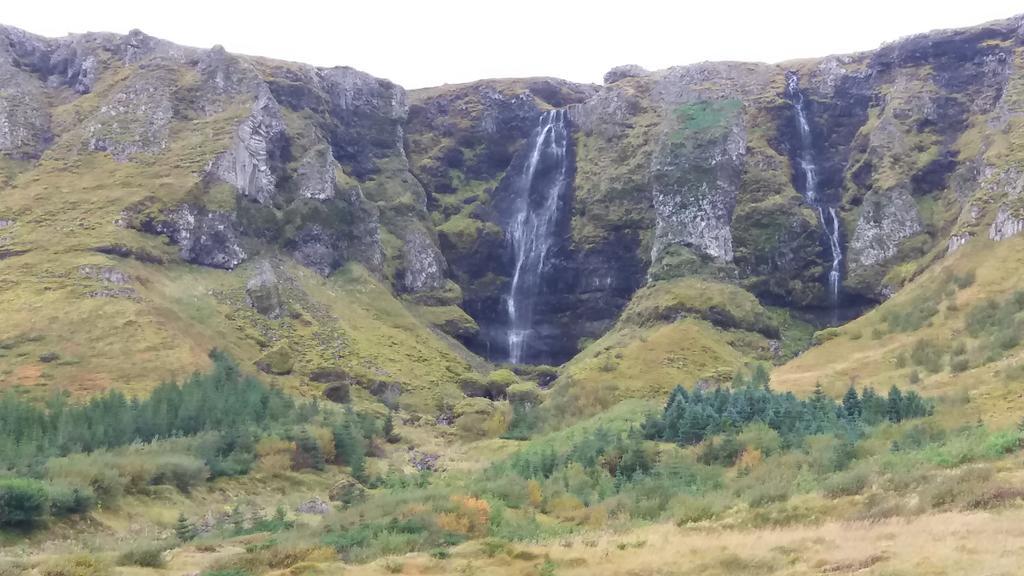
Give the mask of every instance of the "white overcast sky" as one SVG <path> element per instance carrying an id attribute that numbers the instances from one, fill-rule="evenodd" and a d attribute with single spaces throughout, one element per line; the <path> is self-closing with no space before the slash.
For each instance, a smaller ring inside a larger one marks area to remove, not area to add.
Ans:
<path id="1" fill-rule="evenodd" d="M 653 69 L 708 60 L 746 60 L 770 62 L 871 49 L 883 42 L 931 29 L 967 26 L 1024 12 L 1024 2 L 1005 0 L 856 0 L 839 3 L 826 0 L 768 0 L 744 2 L 732 0 L 624 0 L 614 1 L 507 0 L 499 3 L 480 0 L 333 0 L 220 1 L 216 0 L 0 0 L 0 22 L 50 37 L 85 31 L 126 32 L 133 28 L 181 44 L 203 47 L 221 44 L 230 51 L 304 62 L 321 66 L 348 65 L 412 88 L 497 77 L 554 76 L 582 82 L 600 82 L 604 72 L 617 64 L 634 63 Z"/>

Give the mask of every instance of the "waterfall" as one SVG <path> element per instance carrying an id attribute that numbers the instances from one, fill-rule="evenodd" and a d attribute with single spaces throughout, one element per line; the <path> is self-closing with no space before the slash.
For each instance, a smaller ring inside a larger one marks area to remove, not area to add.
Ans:
<path id="1" fill-rule="evenodd" d="M 546 256 L 554 241 L 563 193 L 571 183 L 569 176 L 567 150 L 569 135 L 567 110 L 555 109 L 542 114 L 527 144 L 528 155 L 513 189 L 515 197 L 512 215 L 506 233 L 513 257 L 514 265 L 510 289 L 506 300 L 508 319 L 507 341 L 509 362 L 518 363 L 523 361 L 527 343 L 532 329 L 534 302 L 538 293 Z"/>
<path id="2" fill-rule="evenodd" d="M 838 216 L 835 206 L 829 205 L 819 197 L 817 169 L 814 159 L 814 145 L 812 135 L 805 108 L 804 97 L 799 87 L 799 77 L 793 73 L 788 73 L 786 77 L 786 90 L 796 115 L 801 144 L 797 160 L 805 180 L 804 193 L 807 202 L 817 210 L 825 239 L 829 246 L 832 257 L 832 263 L 828 278 L 828 287 L 833 306 L 838 304 L 841 281 L 843 257 Z"/>

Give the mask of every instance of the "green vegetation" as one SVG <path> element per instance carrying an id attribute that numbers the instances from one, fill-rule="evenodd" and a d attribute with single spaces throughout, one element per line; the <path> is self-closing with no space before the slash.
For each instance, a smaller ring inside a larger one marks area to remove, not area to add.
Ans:
<path id="1" fill-rule="evenodd" d="M 371 482 L 365 463 L 371 440 L 392 441 L 395 432 L 373 416 L 356 413 L 349 405 L 343 414 L 321 408 L 317 402 L 296 403 L 288 395 L 240 372 L 239 366 L 223 353 L 212 351 L 213 369 L 206 374 L 195 374 L 180 385 L 172 382 L 159 386 L 148 398 L 130 400 L 115 390 L 80 405 L 70 404 L 64 396 L 55 396 L 42 408 L 9 394 L 0 403 L 0 432 L 5 477 L 0 477 L 0 518 L 5 526 L 30 528 L 47 519 L 86 514 L 98 504 L 111 505 L 126 495 L 149 495 L 156 486 L 171 486 L 184 495 L 213 478 L 245 475 L 256 469 L 276 474 L 288 470 L 322 470 L 328 462 L 346 466 L 357 481 Z M 176 531 L 182 541 L 192 538 L 192 526 L 181 516 Z"/>
<path id="2" fill-rule="evenodd" d="M 0 402 L 0 459 L 9 469 L 23 470 L 49 458 L 124 446 L 136 441 L 149 442 L 155 439 L 176 436 L 191 436 L 210 431 L 222 432 L 243 430 L 252 427 L 305 421 L 316 406 L 296 406 L 293 400 L 278 389 L 269 388 L 258 380 L 242 375 L 237 365 L 219 351 L 210 353 L 215 367 L 207 375 L 196 374 L 181 385 L 171 382 L 160 385 L 146 400 L 129 399 L 117 390 L 95 397 L 79 406 L 69 404 L 66 396 L 54 395 L 43 410 L 8 393 Z M 224 438 L 225 444 L 244 442 L 236 438 Z M 222 457 L 231 459 L 232 451 Z"/>
<path id="3" fill-rule="evenodd" d="M 719 136 L 743 105 L 742 101 L 735 99 L 724 99 L 726 100 L 703 101 L 685 105 L 675 111 L 677 121 L 679 125 L 678 131 L 674 135 L 675 141 L 684 141 L 695 136 L 706 138 Z"/>

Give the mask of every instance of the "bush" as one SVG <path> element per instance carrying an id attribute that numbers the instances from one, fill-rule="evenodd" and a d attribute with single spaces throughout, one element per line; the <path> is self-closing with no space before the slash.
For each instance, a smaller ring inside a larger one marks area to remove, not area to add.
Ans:
<path id="1" fill-rule="evenodd" d="M 780 480 L 775 480 L 762 483 L 756 485 L 747 491 L 746 498 L 749 505 L 754 508 L 764 507 L 771 504 L 788 500 L 790 496 L 790 487 L 788 483 Z"/>
<path id="2" fill-rule="evenodd" d="M 732 507 L 732 501 L 723 494 L 707 494 L 702 496 L 682 495 L 676 497 L 671 500 L 668 507 L 669 513 L 678 527 L 679 526 L 715 519 Z"/>
<path id="3" fill-rule="evenodd" d="M 975 499 L 979 495 L 988 488 L 990 481 L 994 475 L 994 470 L 985 466 L 973 466 L 943 476 L 928 487 L 922 495 L 922 500 L 931 508 L 940 508 Z"/>
<path id="4" fill-rule="evenodd" d="M 956 373 L 961 373 L 966 371 L 970 368 L 968 358 L 964 356 L 957 356 L 952 358 L 950 362 L 950 368 L 951 372 Z"/>
<path id="5" fill-rule="evenodd" d="M 118 566 L 136 566 L 150 568 L 162 568 L 167 564 L 163 554 L 168 547 L 157 544 L 150 544 L 148 545 L 138 546 L 123 552 L 118 556 L 117 563 Z"/>
<path id="6" fill-rule="evenodd" d="M 181 454 L 167 454 L 158 458 L 154 464 L 154 468 L 148 483 L 152 485 L 166 485 L 173 486 L 183 493 L 188 493 L 191 488 L 204 482 L 210 474 L 203 462 L 192 456 Z M 152 457 L 148 455 L 144 457 Z"/>
<path id="7" fill-rule="evenodd" d="M 46 516 L 49 504 L 46 488 L 40 481 L 24 478 L 6 478 L 0 480 L 0 526 L 13 527 L 31 527 Z"/>
<path id="8" fill-rule="evenodd" d="M 86 513 L 93 509 L 96 503 L 96 497 L 92 489 L 87 486 L 78 486 L 62 484 L 51 484 L 48 488 L 51 514 L 56 517 L 61 517 Z"/>
<path id="9" fill-rule="evenodd" d="M 96 452 L 89 454 L 78 454 L 50 460 L 45 465 L 46 477 L 56 484 L 64 484 L 90 487 L 99 502 L 109 504 L 114 502 L 123 495 L 127 482 L 126 478 L 122 477 L 113 462 L 111 455 L 105 452 Z"/>
<path id="10" fill-rule="evenodd" d="M 920 339 L 914 345 L 911 351 L 910 358 L 912 363 L 923 368 L 927 371 L 933 373 L 942 372 L 943 349 L 940 346 L 928 340 Z"/>
<path id="11" fill-rule="evenodd" d="M 711 438 L 704 442 L 698 456 L 698 461 L 703 464 L 730 467 L 736 463 L 745 447 L 733 436 L 730 435 L 719 438 Z"/>
<path id="12" fill-rule="evenodd" d="M 976 277 L 975 271 L 971 270 L 961 275 L 954 275 L 953 282 L 958 289 L 964 289 L 969 287 L 974 284 Z"/>
<path id="13" fill-rule="evenodd" d="M 760 452 L 765 456 L 769 456 L 779 451 L 782 446 L 782 439 L 779 433 L 771 428 L 767 424 L 760 422 L 757 422 L 747 425 L 737 437 L 739 443 L 751 450 L 756 450 Z"/>
<path id="14" fill-rule="evenodd" d="M 867 486 L 870 476 L 866 470 L 858 469 L 854 469 L 832 475 L 823 482 L 822 491 L 829 497 L 851 496 L 860 494 Z"/>

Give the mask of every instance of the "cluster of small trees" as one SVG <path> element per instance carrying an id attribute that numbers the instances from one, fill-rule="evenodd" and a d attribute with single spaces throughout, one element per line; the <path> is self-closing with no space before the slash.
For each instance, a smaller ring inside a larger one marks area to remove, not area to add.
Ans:
<path id="1" fill-rule="evenodd" d="M 220 352 L 212 351 L 213 368 L 208 372 L 195 374 L 181 384 L 163 383 L 146 399 L 128 398 L 116 391 L 100 395 L 83 404 L 71 404 L 65 395 L 56 395 L 40 406 L 9 393 L 0 400 L 0 526 L 30 525 L 45 518 L 88 512 L 96 503 L 112 503 L 124 492 L 144 492 L 151 485 L 169 485 L 185 491 L 211 477 L 248 474 L 255 465 L 272 472 L 282 470 L 323 469 L 328 462 L 348 466 L 359 482 L 368 482 L 365 461 L 374 440 L 392 442 L 397 439 L 391 413 L 383 420 L 348 409 L 343 414 L 321 409 L 317 402 L 298 404 L 282 391 L 242 374 L 237 364 Z"/>
<path id="2" fill-rule="evenodd" d="M 809 399 L 803 400 L 789 392 L 777 393 L 770 389 L 767 371 L 758 366 L 748 378 L 739 373 L 730 388 L 719 386 L 712 390 L 695 389 L 690 392 L 678 385 L 671 393 L 661 416 L 651 415 L 643 425 L 646 438 L 674 442 L 684 445 L 698 444 L 710 436 L 732 433 L 753 422 L 762 422 L 785 438 L 794 439 L 815 434 L 856 433 L 864 426 L 872 426 L 884 421 L 897 422 L 929 415 L 933 409 L 915 392 L 904 392 L 894 385 L 885 397 L 866 386 L 859 394 L 852 385 L 839 403 L 824 393 L 819 384 Z"/>
<path id="3" fill-rule="evenodd" d="M 195 435 L 207 431 L 233 431 L 229 442 L 246 440 L 240 431 L 252 426 L 306 421 L 318 410 L 314 404 L 298 405 L 282 391 L 267 386 L 257 379 L 243 375 L 236 363 L 222 353 L 215 350 L 209 354 L 215 366 L 209 372 L 192 376 L 182 384 L 171 382 L 161 384 L 147 399 L 129 398 L 117 390 L 95 397 L 83 405 L 71 404 L 65 394 L 55 394 L 41 407 L 8 393 L 0 401 L 0 462 L 12 467 L 44 461 L 51 457 L 123 446 L 136 441 L 148 442 L 158 438 Z"/>

